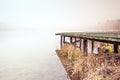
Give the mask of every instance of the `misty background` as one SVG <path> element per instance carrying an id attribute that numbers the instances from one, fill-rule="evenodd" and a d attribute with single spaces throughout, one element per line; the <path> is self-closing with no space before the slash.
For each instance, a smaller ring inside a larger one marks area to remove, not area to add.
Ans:
<path id="1" fill-rule="evenodd" d="M 110 31 L 119 31 L 120 23 L 120 4 L 120 0 L 0 0 L 0 80 L 41 80 L 39 79 L 46 80 L 65 80 L 66 78 L 66 74 L 57 56 L 56 55 L 55 50 L 59 48 L 59 37 L 54 35 L 56 34 L 54 33 L 61 32 L 81 32 L 102 31 L 106 32 L 107 30 Z"/>

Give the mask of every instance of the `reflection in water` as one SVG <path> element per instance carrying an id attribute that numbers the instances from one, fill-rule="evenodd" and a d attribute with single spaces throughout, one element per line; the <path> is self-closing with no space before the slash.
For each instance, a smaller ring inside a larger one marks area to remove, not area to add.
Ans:
<path id="1" fill-rule="evenodd" d="M 66 77 L 66 73 L 64 69 L 55 52 L 54 34 L 48 34 L 50 35 L 44 34 L 44 36 L 48 36 L 47 37 L 43 39 L 41 33 L 32 31 L 34 32 L 0 32 L 0 80 L 67 80 Z M 53 35 L 53 39 L 52 37 Z"/>

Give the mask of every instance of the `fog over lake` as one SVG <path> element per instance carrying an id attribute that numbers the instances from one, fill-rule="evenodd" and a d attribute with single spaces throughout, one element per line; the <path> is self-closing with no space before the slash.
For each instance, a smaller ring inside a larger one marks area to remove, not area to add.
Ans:
<path id="1" fill-rule="evenodd" d="M 55 52 L 54 44 L 52 43 L 48 43 L 48 41 L 50 41 L 52 42 L 50 37 L 51 37 L 50 35 L 46 35 L 44 32 L 43 35 L 48 37 L 44 37 L 43 38 L 41 33 L 32 31 L 32 32 L 10 31 L 3 31 L 5 32 L 0 32 L 0 68 L 0 80 L 42 80 L 40 79 L 45 80 L 65 80 L 66 78 L 66 74 Z M 41 42 L 41 39 L 45 39 L 47 41 L 45 42 Z M 53 36 L 55 35 L 51 35 Z"/>
<path id="2" fill-rule="evenodd" d="M 0 0 L 0 80 L 66 80 L 67 75 L 62 65 L 55 52 L 56 49 L 59 49 L 59 43 L 60 45 L 59 37 L 54 35 L 56 34 L 54 33 L 61 32 L 76 32 L 99 31 L 100 29 L 99 27 L 96 31 L 96 26 L 99 22 L 103 22 L 107 20 L 113 20 L 120 19 L 120 0 Z"/>

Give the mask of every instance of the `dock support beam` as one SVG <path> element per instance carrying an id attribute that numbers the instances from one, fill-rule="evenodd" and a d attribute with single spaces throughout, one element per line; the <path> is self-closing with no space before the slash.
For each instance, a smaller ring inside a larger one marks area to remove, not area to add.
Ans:
<path id="1" fill-rule="evenodd" d="M 81 37 L 80 39 L 80 43 L 79 46 L 81 50 Z"/>
<path id="2" fill-rule="evenodd" d="M 60 47 L 61 46 L 62 49 L 62 43 L 63 39 L 61 38 L 64 36 L 61 36 L 60 45 L 61 43 Z"/>
<path id="3" fill-rule="evenodd" d="M 94 40 L 92 40 L 91 42 L 92 46 L 91 44 L 92 48 L 92 50 L 91 50 L 93 54 L 94 50 Z"/>
<path id="4" fill-rule="evenodd" d="M 118 53 L 118 44 L 114 44 L 114 53 Z"/>
<path id="5" fill-rule="evenodd" d="M 88 53 L 87 48 L 87 39 L 84 39 L 83 42 L 83 51 L 85 54 L 86 55 L 87 55 L 87 51 Z"/>
<path id="6" fill-rule="evenodd" d="M 65 42 L 65 36 L 62 36 L 61 34 L 61 41 L 60 39 L 61 49 L 62 47 Z"/>
<path id="7" fill-rule="evenodd" d="M 63 36 L 63 43 L 65 43 L 65 36 Z"/>
<path id="8" fill-rule="evenodd" d="M 75 47 L 76 45 L 76 36 L 75 38 Z"/>
<path id="9" fill-rule="evenodd" d="M 70 37 L 70 43 L 72 43 L 72 37 Z"/>

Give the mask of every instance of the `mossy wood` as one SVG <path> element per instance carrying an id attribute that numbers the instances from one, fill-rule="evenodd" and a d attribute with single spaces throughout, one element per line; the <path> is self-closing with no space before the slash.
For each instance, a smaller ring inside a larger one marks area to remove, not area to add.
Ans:
<path id="1" fill-rule="evenodd" d="M 81 39 L 83 39 L 83 47 L 84 45 L 83 50 L 84 50 L 83 53 L 84 51 L 86 55 L 87 51 L 87 40 L 91 40 L 92 42 L 92 53 L 93 51 L 94 45 L 94 41 L 104 42 L 105 43 L 109 43 L 114 45 L 114 53 L 118 53 L 118 48 L 120 44 L 120 33 L 116 32 L 118 33 L 112 32 L 106 32 L 108 33 L 104 32 L 97 32 L 99 33 L 93 32 L 66 32 L 62 33 L 56 33 L 56 35 L 60 35 L 61 37 L 61 48 L 62 46 L 65 42 L 65 37 L 70 37 L 70 43 L 75 44 L 77 43 L 75 42 L 80 42 L 80 45 L 79 45 L 81 48 Z M 74 43 L 73 41 L 73 38 L 75 38 L 75 39 Z M 77 38 L 81 38 L 78 40 L 76 38 Z"/>

